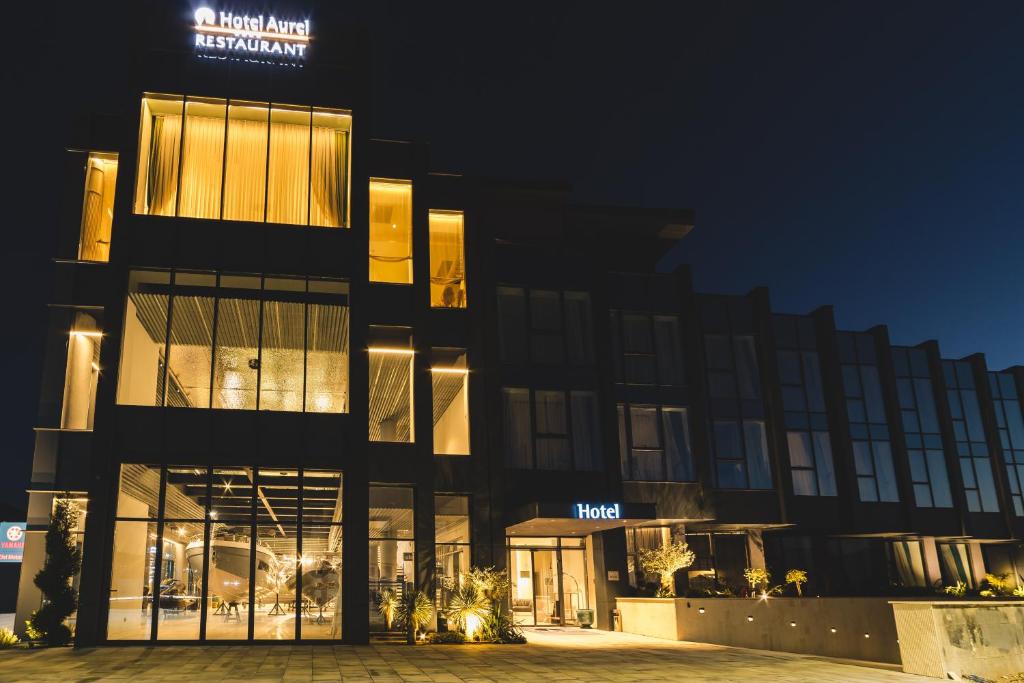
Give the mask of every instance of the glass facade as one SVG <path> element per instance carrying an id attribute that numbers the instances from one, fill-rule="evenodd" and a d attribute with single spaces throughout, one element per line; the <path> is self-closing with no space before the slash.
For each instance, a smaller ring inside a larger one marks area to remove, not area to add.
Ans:
<path id="1" fill-rule="evenodd" d="M 812 318 L 807 317 L 775 315 L 773 319 L 779 377 L 785 414 L 790 467 L 794 494 L 800 496 L 837 496 L 831 439 L 829 431 L 817 345 L 817 339 Z"/>
<path id="2" fill-rule="evenodd" d="M 860 502 L 899 502 L 899 493 L 893 463 L 890 436 L 877 361 L 875 339 L 871 334 L 840 332 L 837 336 L 842 367 L 843 384 L 852 443 Z"/>
<path id="3" fill-rule="evenodd" d="M 553 366 L 566 363 L 577 366 L 593 365 L 595 358 L 590 296 L 587 292 L 534 289 L 530 290 L 520 287 L 502 286 L 497 288 L 500 358 L 503 363 L 517 365 L 532 364 L 544 366 Z"/>
<path id="4" fill-rule="evenodd" d="M 470 455 L 470 432 L 469 371 L 465 349 L 434 349 L 431 370 L 433 413 L 433 452 L 438 455 Z"/>
<path id="5" fill-rule="evenodd" d="M 414 359 L 415 354 L 411 332 L 406 328 L 372 327 L 369 334 L 369 441 L 413 443 L 415 435 L 413 391 Z"/>
<path id="6" fill-rule="evenodd" d="M 101 369 L 99 365 L 102 336 L 102 332 L 94 314 L 86 312 L 78 311 L 74 315 L 71 329 L 68 334 L 66 367 L 61 418 L 61 428 L 71 430 L 91 430 L 93 426 L 96 402 L 96 393 Z"/>
<path id="7" fill-rule="evenodd" d="M 569 391 L 503 387 L 502 392 L 505 463 L 507 467 L 518 469 L 557 470 L 601 470 L 604 466 L 596 394 L 591 391 Z"/>
<path id="8" fill-rule="evenodd" d="M 413 491 L 412 487 L 392 486 L 371 486 L 369 492 L 369 622 L 371 631 L 385 631 L 397 627 L 394 622 L 388 623 L 380 608 L 381 603 L 391 597 L 401 600 L 413 590 L 415 578 L 415 544 L 413 500 Z"/>
<path id="9" fill-rule="evenodd" d="M 351 115 L 346 111 L 248 101 L 147 93 L 142 100 L 134 212 L 139 214 L 348 228 Z"/>
<path id="10" fill-rule="evenodd" d="M 701 301 L 701 316 L 705 327 L 704 346 L 712 421 L 711 436 L 714 459 L 714 486 L 723 489 L 768 489 L 773 486 L 764 407 L 762 397 L 757 338 L 754 334 L 753 311 L 749 301 L 739 298 L 703 297 Z"/>
<path id="11" fill-rule="evenodd" d="M 464 237 L 464 214 L 460 211 L 430 210 L 428 217 L 430 262 L 430 305 L 436 308 L 466 308 L 467 300 Z"/>
<path id="12" fill-rule="evenodd" d="M 412 203 L 413 195 L 411 181 L 405 180 L 371 179 L 369 189 L 370 210 L 369 243 L 369 278 L 371 282 L 399 284 L 413 284 L 412 238 Z"/>
<path id="13" fill-rule="evenodd" d="M 469 496 L 460 495 L 436 494 L 434 498 L 434 508 L 436 584 L 436 606 L 440 609 L 447 607 L 451 596 L 463 585 L 471 564 L 471 548 Z"/>
<path id="14" fill-rule="evenodd" d="M 337 471 L 255 467 L 166 466 L 127 464 L 121 466 L 111 569 L 107 638 L 111 640 L 245 640 L 340 639 L 341 633 L 342 474 Z"/>
<path id="15" fill-rule="evenodd" d="M 971 364 L 965 361 L 943 361 L 942 365 L 947 391 L 947 398 L 953 424 L 954 434 L 968 510 L 972 512 L 999 512 L 999 505 L 988 446 L 983 425 L 979 400 Z"/>
<path id="16" fill-rule="evenodd" d="M 924 349 L 893 347 L 892 354 L 897 382 L 897 388 L 916 507 L 952 508 L 952 500 L 927 354 Z"/>
<path id="17" fill-rule="evenodd" d="M 631 385 L 681 386 L 685 384 L 685 370 L 683 362 L 681 330 L 679 320 L 676 316 L 660 315 L 612 310 L 610 316 L 614 381 Z"/>
<path id="18" fill-rule="evenodd" d="M 618 418 L 620 466 L 623 481 L 694 481 L 696 477 L 692 458 L 688 412 L 685 407 L 667 406 L 622 405 L 617 406 Z"/>
<path id="19" fill-rule="evenodd" d="M 90 152 L 86 162 L 85 185 L 81 215 L 81 222 L 78 258 L 85 261 L 105 262 L 109 261 L 118 161 L 118 154 Z"/>
<path id="20" fill-rule="evenodd" d="M 1024 416 L 1021 409 L 1019 394 L 1014 376 L 1009 373 L 990 372 L 988 376 L 990 389 L 993 399 L 1001 447 L 1015 516 L 1024 517 L 1024 445 Z"/>
<path id="21" fill-rule="evenodd" d="M 117 402 L 123 405 L 339 413 L 348 411 L 348 284 L 340 281 L 203 273 L 152 271 L 131 271 L 126 306 Z"/>

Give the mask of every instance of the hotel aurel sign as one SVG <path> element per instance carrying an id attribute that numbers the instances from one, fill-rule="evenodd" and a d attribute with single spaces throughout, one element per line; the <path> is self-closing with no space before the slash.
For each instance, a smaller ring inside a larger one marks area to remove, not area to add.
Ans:
<path id="1" fill-rule="evenodd" d="M 311 36 L 310 19 L 269 14 L 250 14 L 202 6 L 194 11 L 194 45 L 198 54 L 205 57 L 270 63 L 295 64 L 303 62 L 306 58 Z"/>

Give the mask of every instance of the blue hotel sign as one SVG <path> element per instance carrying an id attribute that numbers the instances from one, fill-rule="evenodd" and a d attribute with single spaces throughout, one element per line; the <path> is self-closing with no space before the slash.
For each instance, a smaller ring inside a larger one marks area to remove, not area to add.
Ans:
<path id="1" fill-rule="evenodd" d="M 577 519 L 586 520 L 621 519 L 621 503 L 605 504 L 599 504 L 577 503 L 573 505 L 573 518 Z"/>

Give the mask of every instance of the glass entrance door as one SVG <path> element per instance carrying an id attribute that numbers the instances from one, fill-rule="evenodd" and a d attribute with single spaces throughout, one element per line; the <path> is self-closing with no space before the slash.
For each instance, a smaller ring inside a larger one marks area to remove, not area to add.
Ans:
<path id="1" fill-rule="evenodd" d="M 580 538 L 509 538 L 509 570 L 511 581 L 511 606 L 515 624 L 527 626 L 554 626 L 578 623 L 576 609 L 589 607 L 588 582 L 586 566 L 586 551 Z"/>
<path id="2" fill-rule="evenodd" d="M 533 576 L 535 619 L 537 625 L 557 625 L 561 623 L 558 560 L 558 554 L 556 550 L 533 550 Z"/>

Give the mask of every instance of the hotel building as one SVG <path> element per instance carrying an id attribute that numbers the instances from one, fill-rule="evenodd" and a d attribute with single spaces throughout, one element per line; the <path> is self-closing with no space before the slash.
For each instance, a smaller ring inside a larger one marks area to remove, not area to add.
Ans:
<path id="1" fill-rule="evenodd" d="M 41 602 L 32 579 L 42 562 L 44 533 L 56 498 L 69 495 L 80 509 L 77 643 L 324 640 L 360 643 L 387 629 L 377 605 L 382 592 L 424 591 L 442 605 L 471 566 L 508 568 L 512 583 L 511 610 L 520 625 L 577 625 L 579 608 L 594 609 L 598 628 L 610 628 L 615 598 L 649 590 L 637 553 L 674 537 L 687 540 L 697 560 L 677 577 L 678 591 L 741 591 L 744 567 L 806 568 L 816 595 L 926 594 L 959 581 L 976 588 L 988 571 L 1024 582 L 1024 367 L 990 369 L 982 354 L 946 359 L 935 341 L 896 347 L 884 326 L 858 331 L 838 330 L 830 306 L 797 315 L 773 311 L 766 289 L 735 297 L 695 292 L 688 268 L 657 272 L 658 260 L 695 227 L 691 210 L 575 205 L 567 185 L 471 178 L 432 166 L 425 144 L 370 138 L 368 35 L 346 28 L 329 2 L 264 9 L 152 1 L 137 4 L 144 35 L 130 49 L 133 76 L 117 99 L 66 140 L 66 165 L 57 172 L 62 207 L 31 478 L 28 534 L 18 599 L 19 626 Z"/>

